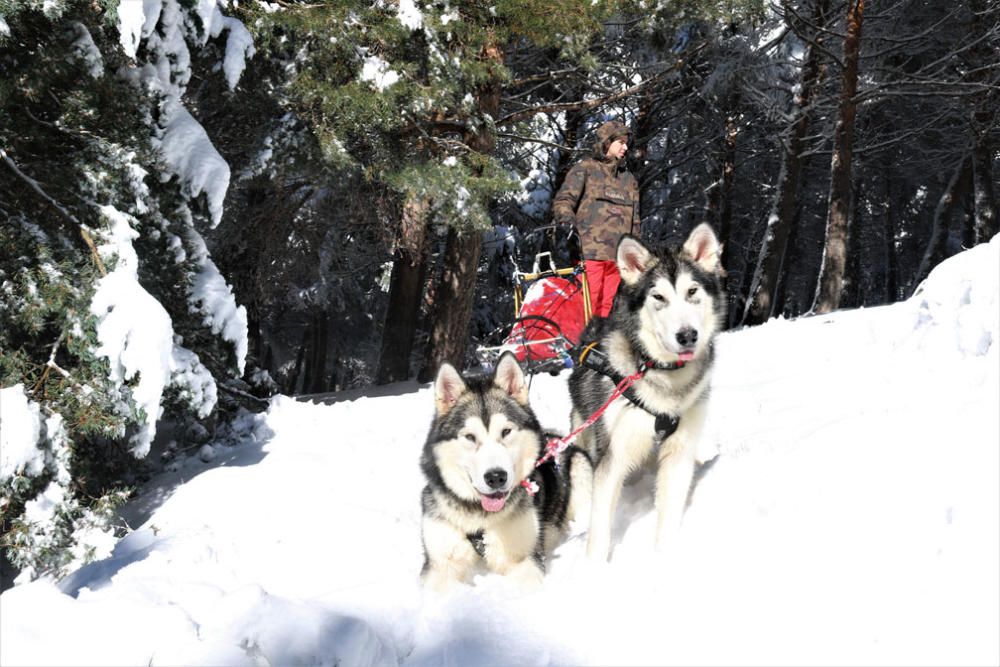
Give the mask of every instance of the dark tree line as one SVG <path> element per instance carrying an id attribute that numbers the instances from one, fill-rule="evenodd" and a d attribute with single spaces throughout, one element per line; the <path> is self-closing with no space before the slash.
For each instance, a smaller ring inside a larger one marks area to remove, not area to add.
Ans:
<path id="1" fill-rule="evenodd" d="M 882 7 L 860 1 L 807 0 L 763 6 L 748 2 L 723 15 L 695 2 L 647 17 L 620 4 L 615 12 L 570 25 L 576 50 L 540 38 L 524 25 L 483 33 L 463 47 L 462 56 L 476 62 L 479 77 L 466 83 L 471 106 L 461 113 L 435 112 L 424 118 L 426 161 L 443 160 L 456 145 L 467 155 L 481 154 L 523 182 L 506 184 L 488 196 L 489 223 L 504 231 L 482 246 L 484 227 L 465 228 L 435 215 L 435 196 L 399 198 L 375 179 L 364 179 L 371 199 L 387 201 L 378 220 L 373 207 L 349 221 L 345 207 L 313 222 L 328 230 L 352 225 L 379 227 L 369 246 L 382 262 L 357 262 L 356 283 L 339 296 L 363 292 L 383 262 L 393 262 L 387 292 L 367 292 L 369 302 L 355 301 L 374 317 L 363 322 L 323 305 L 324 334 L 307 317 L 293 326 L 314 332 L 288 344 L 268 365 L 287 391 L 316 391 L 416 377 L 426 381 L 442 361 L 471 366 L 475 344 L 498 343 L 512 317 L 509 292 L 510 240 L 526 252 L 524 235 L 547 220 L 547 212 L 522 206 L 527 188 L 553 193 L 572 164 L 589 148 L 593 128 L 606 117 L 625 117 L 635 131 L 630 164 L 641 180 L 643 225 L 651 242 L 672 242 L 703 219 L 713 223 L 723 240 L 731 302 L 731 325 L 758 324 L 769 318 L 891 302 L 906 297 L 940 259 L 996 234 L 995 178 L 1000 8 L 988 2 L 901 1 Z M 322 362 L 325 368 L 304 384 L 304 370 Z M 316 344 L 340 351 L 322 358 L 310 351 Z M 454 198 L 456 183 L 449 183 L 436 196 Z M 306 137 L 317 127 L 301 117 Z M 289 368 L 293 350 L 305 358 Z"/>

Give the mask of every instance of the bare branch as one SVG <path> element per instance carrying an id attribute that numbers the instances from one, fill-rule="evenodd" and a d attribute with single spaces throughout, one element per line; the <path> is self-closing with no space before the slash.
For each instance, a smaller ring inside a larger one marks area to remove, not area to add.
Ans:
<path id="1" fill-rule="evenodd" d="M 38 195 L 64 218 L 78 228 L 83 239 L 90 249 L 98 269 L 102 276 L 106 275 L 106 270 L 97 250 L 88 228 L 78 220 L 63 206 L 43 190 L 37 182 L 20 170 L 15 162 L 9 156 L 5 149 L 0 148 L 0 156 L 11 170 L 20 178 Z"/>

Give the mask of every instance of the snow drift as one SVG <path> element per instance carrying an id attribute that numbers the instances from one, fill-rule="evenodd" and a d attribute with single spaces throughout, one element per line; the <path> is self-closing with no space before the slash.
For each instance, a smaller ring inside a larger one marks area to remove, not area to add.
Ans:
<path id="1" fill-rule="evenodd" d="M 585 534 L 574 534 L 558 549 L 542 590 L 523 594 L 492 575 L 442 597 L 424 596 L 416 583 L 421 564 L 418 460 L 433 404 L 429 388 L 323 406 L 276 397 L 265 415 L 245 417 L 234 439 L 214 445 L 212 468 L 193 455 L 180 469 L 153 481 L 128 510 L 142 523 L 118 543 L 110 558 L 87 565 L 60 582 L 35 581 L 0 595 L 0 661 L 4 664 L 314 664 L 318 665 L 559 664 L 996 664 L 1000 659 L 1000 436 L 996 406 L 1000 403 L 999 238 L 939 265 L 912 300 L 891 306 L 769 324 L 721 337 L 703 460 L 715 459 L 696 486 L 677 548 L 668 561 L 652 553 L 654 517 L 650 471 L 633 476 L 618 509 L 611 563 L 593 566 L 584 559 Z M 536 377 L 530 393 L 544 424 L 565 430 L 569 404 L 564 375 Z"/>

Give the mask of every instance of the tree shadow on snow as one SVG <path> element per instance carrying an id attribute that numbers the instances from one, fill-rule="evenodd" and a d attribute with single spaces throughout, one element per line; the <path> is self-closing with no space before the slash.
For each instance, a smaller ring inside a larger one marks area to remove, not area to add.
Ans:
<path id="1" fill-rule="evenodd" d="M 412 380 L 382 385 L 369 386 L 356 389 L 314 394 L 303 394 L 294 396 L 295 400 L 330 405 L 344 401 L 351 401 L 361 398 L 380 398 L 392 396 L 399 396 L 414 393 L 428 386 L 427 382 L 422 384 Z"/>
<path id="2" fill-rule="evenodd" d="M 161 472 L 142 484 L 137 495 L 119 510 L 118 516 L 128 529 L 135 529 L 145 524 L 156 510 L 171 497 L 176 489 L 204 472 L 221 467 L 241 467 L 254 465 L 263 460 L 266 455 L 264 447 L 275 435 L 264 421 L 255 423 L 253 428 L 242 433 L 206 443 L 211 446 L 211 455 L 203 454 L 199 445 L 181 445 L 179 451 Z M 179 440 L 178 434 L 168 425 L 158 435 L 149 456 L 161 456 L 166 449 L 166 443 Z"/>

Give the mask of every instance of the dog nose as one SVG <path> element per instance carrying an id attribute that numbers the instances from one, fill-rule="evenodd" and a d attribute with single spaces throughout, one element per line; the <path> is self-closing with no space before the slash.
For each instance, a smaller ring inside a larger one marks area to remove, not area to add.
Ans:
<path id="1" fill-rule="evenodd" d="M 698 333 L 695 329 L 689 327 L 681 329 L 676 335 L 676 338 L 679 344 L 684 347 L 693 347 L 697 343 Z"/>
<path id="2" fill-rule="evenodd" d="M 498 468 L 488 470 L 484 475 L 484 479 L 487 485 L 492 489 L 499 489 L 505 485 L 507 480 L 507 473 L 505 470 Z"/>

